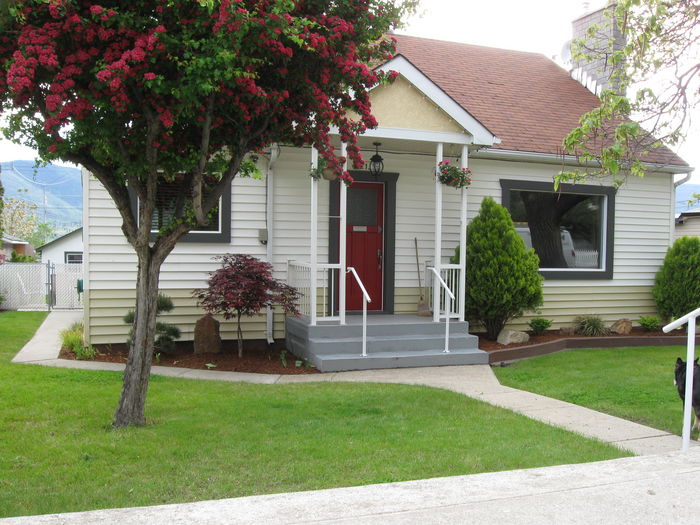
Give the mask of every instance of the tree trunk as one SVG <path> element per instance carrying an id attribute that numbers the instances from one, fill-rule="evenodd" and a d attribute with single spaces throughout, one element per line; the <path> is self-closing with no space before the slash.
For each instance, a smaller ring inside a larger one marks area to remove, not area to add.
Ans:
<path id="1" fill-rule="evenodd" d="M 136 306 L 133 330 L 128 359 L 124 373 L 120 401 L 113 420 L 113 427 L 118 428 L 134 425 L 145 425 L 145 404 L 151 370 L 154 347 L 160 267 L 163 259 L 154 257 L 150 248 L 146 247 L 137 251 L 139 261 L 136 288 Z"/>
<path id="2" fill-rule="evenodd" d="M 237 318 L 237 328 L 238 350 L 238 357 L 242 359 L 243 351 L 243 336 L 241 326 L 241 315 L 242 314 L 238 313 Z"/>

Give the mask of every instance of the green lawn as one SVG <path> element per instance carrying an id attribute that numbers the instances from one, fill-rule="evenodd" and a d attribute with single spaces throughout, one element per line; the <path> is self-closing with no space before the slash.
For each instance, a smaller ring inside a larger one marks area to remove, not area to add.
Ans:
<path id="1" fill-rule="evenodd" d="M 266 386 L 152 377 L 147 412 L 150 426 L 114 431 L 109 424 L 120 392 L 120 374 L 11 364 L 9 360 L 43 319 L 43 315 L 9 312 L 0 315 L 0 398 L 3 406 L 0 415 L 0 516 L 26 515 L 115 507 L 161 504 L 279 492 L 307 490 L 599 460 L 629 455 L 615 448 L 446 391 L 424 387 L 398 385 L 329 383 Z"/>
<path id="2" fill-rule="evenodd" d="M 677 347 L 644 347 L 565 351 L 518 362 L 506 367 L 493 369 L 502 384 L 570 402 L 652 427 L 680 435 L 682 428 L 682 407 L 674 382 L 674 369 L 677 356 L 685 358 L 686 348 Z"/>

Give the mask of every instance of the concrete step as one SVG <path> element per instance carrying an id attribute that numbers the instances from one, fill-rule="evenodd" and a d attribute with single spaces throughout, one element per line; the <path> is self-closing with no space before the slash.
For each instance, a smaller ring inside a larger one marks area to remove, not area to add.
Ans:
<path id="1" fill-rule="evenodd" d="M 368 353 L 366 358 L 357 353 L 335 354 L 331 355 L 323 354 L 316 354 L 311 357 L 311 361 L 321 372 L 328 372 L 390 368 L 397 368 L 459 365 L 488 364 L 488 353 L 477 349 L 463 350 L 456 350 L 446 353 L 439 349 L 434 349 L 417 352 L 384 352 Z"/>
<path id="2" fill-rule="evenodd" d="M 412 352 L 429 350 L 437 348 L 444 349 L 444 332 L 436 335 L 393 335 L 367 336 L 367 350 L 372 353 L 393 351 Z M 358 336 L 342 338 L 310 338 L 308 342 L 310 350 L 315 353 L 328 354 L 342 354 L 355 351 L 362 348 L 361 332 Z M 449 342 L 449 349 L 476 349 L 478 345 L 478 337 L 465 333 L 450 333 Z"/>

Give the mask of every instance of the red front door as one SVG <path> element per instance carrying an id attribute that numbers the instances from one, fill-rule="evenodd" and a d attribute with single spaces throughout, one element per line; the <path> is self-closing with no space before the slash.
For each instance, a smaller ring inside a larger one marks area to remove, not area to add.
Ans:
<path id="1" fill-rule="evenodd" d="M 354 267 L 363 283 L 372 301 L 368 306 L 368 310 L 383 310 L 383 285 L 384 227 L 384 184 L 373 182 L 353 182 L 348 191 L 347 216 L 347 267 Z M 346 284 L 347 310 L 362 310 L 362 293 L 356 281 L 352 275 L 348 274 Z"/>

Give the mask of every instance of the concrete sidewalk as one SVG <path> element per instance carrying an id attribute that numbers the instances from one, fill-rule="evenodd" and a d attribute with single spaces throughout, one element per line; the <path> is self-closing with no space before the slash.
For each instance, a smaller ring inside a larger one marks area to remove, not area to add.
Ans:
<path id="1" fill-rule="evenodd" d="M 398 383 L 402 384 L 425 385 L 450 390 L 520 413 L 537 420 L 620 446 L 638 455 L 656 454 L 680 450 L 682 442 L 681 437 L 579 406 L 501 385 L 488 365 L 458 366 L 372 370 L 306 375 L 274 375 L 188 369 L 156 366 L 151 369 L 153 374 L 171 377 L 266 384 L 282 384 L 325 381 Z M 50 313 L 35 335 L 15 357 L 12 361 L 16 363 L 28 363 L 69 368 L 120 371 L 124 369 L 123 364 L 88 361 L 61 360 L 57 358 L 60 348 L 59 332 L 81 318 L 81 312 L 56 312 Z"/>

